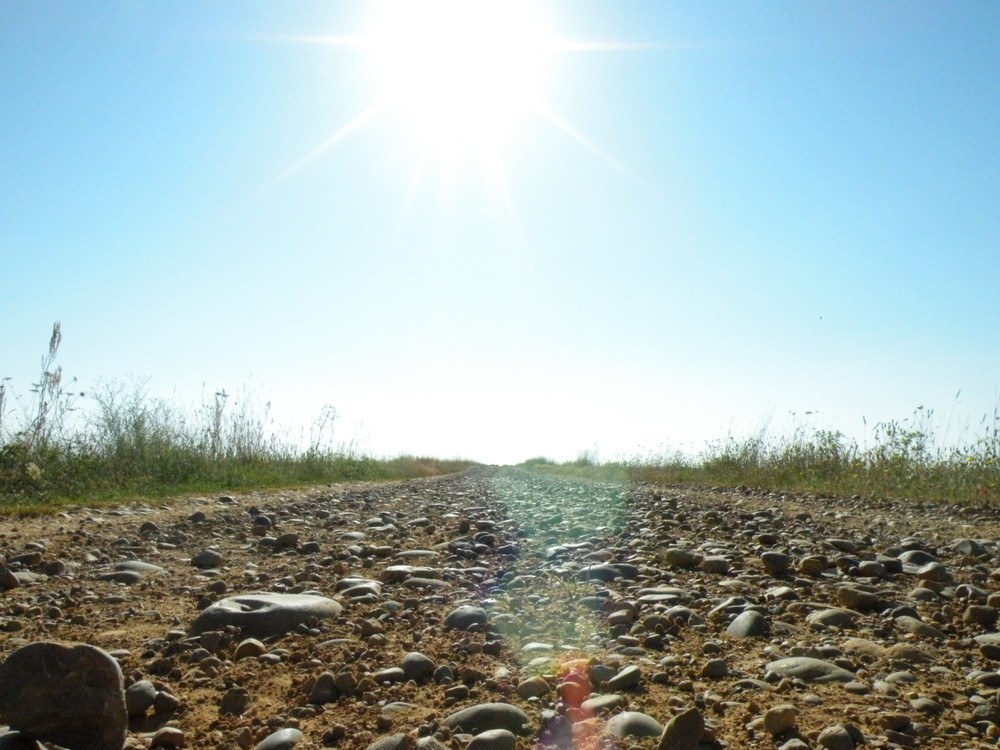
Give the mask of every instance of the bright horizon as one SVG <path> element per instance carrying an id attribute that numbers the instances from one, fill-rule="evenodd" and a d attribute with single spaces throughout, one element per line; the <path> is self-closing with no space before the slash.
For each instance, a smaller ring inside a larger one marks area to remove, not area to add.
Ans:
<path id="1" fill-rule="evenodd" d="M 0 261 L 0 376 L 26 396 L 55 320 L 63 322 L 59 365 L 86 392 L 103 380 L 147 378 L 150 395 L 194 406 L 204 393 L 249 391 L 290 434 L 305 429 L 327 404 L 338 411 L 334 439 L 375 455 L 418 454 L 512 464 L 537 455 L 570 461 L 586 450 L 606 460 L 702 449 L 706 442 L 802 424 L 841 431 L 864 444 L 877 422 L 907 419 L 919 405 L 934 410 L 943 441 L 966 439 L 1000 404 L 1000 143 L 1000 5 L 992 2 L 776 2 L 765 4 L 611 2 L 457 3 L 336 2 L 110 2 L 9 4 L 0 20 Z"/>

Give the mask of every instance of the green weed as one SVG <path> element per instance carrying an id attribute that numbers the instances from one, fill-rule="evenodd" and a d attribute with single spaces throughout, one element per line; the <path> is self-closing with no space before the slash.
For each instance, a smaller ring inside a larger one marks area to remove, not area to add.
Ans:
<path id="1" fill-rule="evenodd" d="M 473 463 L 407 456 L 385 459 L 360 456 L 335 444 L 333 429 L 337 414 L 331 406 L 322 409 L 305 446 L 282 437 L 270 416 L 270 403 L 261 405 L 251 392 L 216 390 L 193 410 L 150 396 L 144 381 L 102 383 L 90 396 L 74 389 L 74 381 L 65 382 L 56 360 L 62 336 L 61 324 L 55 323 L 38 382 L 32 385 L 30 398 L 19 398 L 7 380 L 0 381 L 0 512 L 38 512 L 68 502 L 102 503 L 137 497 L 154 498 L 186 493 L 302 486 L 342 481 L 381 480 L 431 476 L 465 470 Z"/>

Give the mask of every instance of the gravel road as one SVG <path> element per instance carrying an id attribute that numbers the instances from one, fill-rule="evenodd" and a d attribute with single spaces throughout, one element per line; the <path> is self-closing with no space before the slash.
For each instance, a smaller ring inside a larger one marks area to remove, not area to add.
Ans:
<path id="1" fill-rule="evenodd" d="M 363 750 L 530 750 L 534 748 L 856 748 L 993 748 L 1000 739 L 1000 514 L 992 509 L 897 501 L 822 498 L 752 490 L 674 487 L 565 480 L 512 468 L 487 468 L 442 478 L 242 494 L 105 508 L 74 507 L 47 518 L 3 518 L 0 550 L 0 722 L 11 725 L 0 749 L 36 747 L 25 736 L 77 750 L 163 747 L 281 750 L 333 747 Z"/>

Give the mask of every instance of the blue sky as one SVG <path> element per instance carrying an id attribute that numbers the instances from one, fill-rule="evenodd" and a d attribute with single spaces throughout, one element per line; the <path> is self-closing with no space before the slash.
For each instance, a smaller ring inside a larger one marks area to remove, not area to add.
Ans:
<path id="1" fill-rule="evenodd" d="M 383 107 L 324 149 L 318 148 L 385 97 L 386 79 L 455 39 L 417 40 L 403 63 L 365 43 L 393 7 L 362 2 L 38 2 L 5 4 L 0 15 L 0 374 L 26 393 L 55 319 L 63 324 L 62 367 L 84 387 L 127 376 L 148 378 L 152 393 L 196 404 L 204 391 L 250 389 L 293 433 L 328 403 L 338 409 L 337 437 L 381 456 L 404 452 L 512 463 L 537 454 L 565 460 L 595 448 L 604 459 L 702 447 L 704 442 L 801 419 L 866 440 L 865 424 L 908 417 L 918 405 L 935 410 L 947 435 L 960 436 L 1000 403 L 1000 9 L 996 2 L 657 2 L 588 0 L 536 3 L 533 17 L 550 48 L 529 80 L 513 80 L 534 98 L 510 106 L 510 126 L 489 139 L 489 169 L 467 103 L 482 96 L 445 69 L 442 103 L 457 115 Z M 482 41 L 456 46 L 447 65 L 477 72 Z M 519 40 L 501 39 L 493 64 L 503 73 L 517 65 Z"/>

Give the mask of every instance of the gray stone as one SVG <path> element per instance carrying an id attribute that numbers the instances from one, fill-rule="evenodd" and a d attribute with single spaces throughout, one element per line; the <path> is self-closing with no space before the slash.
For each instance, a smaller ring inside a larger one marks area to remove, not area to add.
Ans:
<path id="1" fill-rule="evenodd" d="M 254 748 L 254 750 L 290 750 L 300 741 L 304 738 L 304 734 L 300 730 L 293 728 L 286 728 L 277 731 L 269 735 L 259 742 Z"/>
<path id="2" fill-rule="evenodd" d="M 729 625 L 726 631 L 728 635 L 738 638 L 748 638 L 767 634 L 770 629 L 770 625 L 766 617 L 756 610 L 746 610 L 737 616 Z"/>
<path id="3" fill-rule="evenodd" d="M 252 593 L 223 599 L 211 605 L 202 611 L 191 626 L 191 634 L 196 635 L 211 630 L 215 630 L 231 625 L 241 628 L 244 634 L 260 638 L 284 634 L 313 618 L 323 619 L 338 615 L 342 610 L 341 604 L 323 596 L 303 594 Z"/>
<path id="4" fill-rule="evenodd" d="M 102 574 L 98 576 L 99 580 L 109 581 L 128 585 L 132 585 L 141 582 L 145 577 L 138 571 L 123 570 L 121 571 L 114 571 Z"/>
<path id="5" fill-rule="evenodd" d="M 692 707 L 677 715 L 668 722 L 659 738 L 656 750 L 696 750 L 699 744 L 705 728 L 704 718 L 697 708 Z"/>
<path id="6" fill-rule="evenodd" d="M 847 608 L 863 612 L 871 611 L 879 607 L 880 599 L 877 594 L 852 586 L 841 586 L 837 591 L 837 597 L 838 603 Z"/>
<path id="7" fill-rule="evenodd" d="M 619 569 L 612 565 L 606 564 L 596 564 L 584 567 L 577 572 L 577 579 L 582 581 L 593 580 L 598 580 L 604 582 L 609 582 L 621 577 L 621 573 Z"/>
<path id="8" fill-rule="evenodd" d="M 401 661 L 400 668 L 402 669 L 406 679 L 411 680 L 420 681 L 431 676 L 436 668 L 436 663 L 423 653 L 417 652 L 408 652 Z"/>
<path id="9" fill-rule="evenodd" d="M 820 746 L 829 750 L 854 750 L 855 745 L 848 731 L 843 726 L 831 726 L 822 730 L 817 740 Z"/>
<path id="10" fill-rule="evenodd" d="M 664 558 L 668 565 L 678 568 L 687 569 L 692 569 L 698 567 L 702 560 L 702 556 L 695 552 L 678 548 L 669 548 L 664 553 Z"/>
<path id="11" fill-rule="evenodd" d="M 635 711 L 625 711 L 612 717 L 605 723 L 604 730 L 608 733 L 618 738 L 631 737 L 658 737 L 662 735 L 664 727 L 656 720 L 644 713 Z"/>
<path id="12" fill-rule="evenodd" d="M 404 733 L 397 733 L 379 739 L 371 743 L 365 750 L 410 750 L 414 745 L 413 739 L 408 735 Z"/>
<path id="13" fill-rule="evenodd" d="M 953 551 L 959 554 L 977 558 L 991 554 L 983 545 L 976 541 L 971 539 L 962 539 L 955 542 L 952 546 Z"/>
<path id="14" fill-rule="evenodd" d="M 855 620 L 857 613 L 847 609 L 839 608 L 830 608 L 816 611 L 809 614 L 806 618 L 806 622 L 811 625 L 817 625 L 847 629 L 851 629 L 855 627 Z"/>
<path id="15" fill-rule="evenodd" d="M 442 723 L 451 730 L 461 730 L 471 733 L 478 733 L 492 729 L 506 729 L 516 734 L 524 734 L 530 724 L 530 719 L 523 711 L 515 706 L 504 703 L 484 703 L 465 708 L 451 714 L 444 719 Z"/>
<path id="16" fill-rule="evenodd" d="M 128 722 L 122 673 L 117 661 L 101 649 L 88 645 L 67 646 L 50 642 L 38 642 L 23 646 L 11 653 L 0 668 L 0 720 L 26 735 L 74 750 L 121 750 L 125 740 Z"/>
<path id="17" fill-rule="evenodd" d="M 809 683 L 849 682 L 855 680 L 855 675 L 849 671 L 827 661 L 809 657 L 790 657 L 774 661 L 766 665 L 766 670 L 782 677 L 797 678 Z"/>
<path id="18" fill-rule="evenodd" d="M 128 716 L 140 716 L 153 706 L 157 692 L 155 687 L 149 680 L 139 680 L 131 685 L 125 692 L 125 700 Z"/>
<path id="19" fill-rule="evenodd" d="M 635 665 L 630 665 L 625 667 L 607 682 L 607 686 L 610 690 L 617 691 L 634 689 L 639 685 L 642 674 L 641 669 Z"/>
<path id="20" fill-rule="evenodd" d="M 779 735 L 793 728 L 797 719 L 798 711 L 794 705 L 790 704 L 779 704 L 767 710 L 763 717 L 763 726 L 765 731 L 773 735 Z"/>
<path id="21" fill-rule="evenodd" d="M 485 625 L 488 621 L 487 613 L 483 608 L 470 605 L 463 605 L 451 611 L 446 617 L 444 623 L 446 628 L 468 631 L 471 627 Z"/>
<path id="22" fill-rule="evenodd" d="M 592 697 L 585 700 L 580 704 L 580 708 L 588 714 L 595 715 L 600 715 L 605 714 L 617 708 L 621 708 L 625 706 L 627 702 L 624 696 L 616 694 L 606 694 Z"/>
<path id="23" fill-rule="evenodd" d="M 776 551 L 766 551 L 759 555 L 766 571 L 773 576 L 781 576 L 785 575 L 789 572 L 791 565 L 791 560 L 790 556 L 784 553 Z"/>
<path id="24" fill-rule="evenodd" d="M 515 750 L 517 742 L 516 736 L 511 732 L 505 729 L 492 729 L 476 734 L 466 746 L 466 750 Z"/>
<path id="25" fill-rule="evenodd" d="M 331 672 L 327 671 L 320 674 L 317 678 L 308 695 L 308 702 L 315 704 L 324 704 L 333 702 L 338 696 L 339 692 L 336 687 L 335 682 L 335 677 Z"/>
<path id="26" fill-rule="evenodd" d="M 219 710 L 220 716 L 232 715 L 233 716 L 242 716 L 251 707 L 252 703 L 248 690 L 241 687 L 232 687 L 222 697 Z"/>
<path id="27" fill-rule="evenodd" d="M 211 549 L 204 549 L 194 554 L 191 559 L 191 564 L 196 567 L 205 569 L 216 567 L 224 562 L 224 556 L 219 551 Z"/>
<path id="28" fill-rule="evenodd" d="M 117 571 L 132 571 L 142 573 L 165 573 L 165 569 L 157 565 L 139 560 L 126 560 L 115 565 L 114 568 Z"/>
<path id="29" fill-rule="evenodd" d="M 180 748 L 184 746 L 185 742 L 185 733 L 180 729 L 175 727 L 168 726 L 158 729 L 150 740 L 150 748 Z"/>
<path id="30" fill-rule="evenodd" d="M 905 615 L 895 618 L 896 625 L 906 632 L 923 637 L 935 640 L 946 640 L 945 634 L 936 628 L 915 617 Z"/>
<path id="31" fill-rule="evenodd" d="M 519 683 L 516 688 L 517 694 L 522 698 L 539 697 L 550 692 L 551 687 L 546 680 L 539 676 L 534 676 Z"/>

